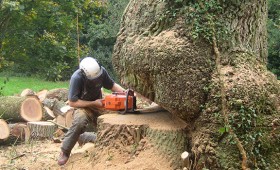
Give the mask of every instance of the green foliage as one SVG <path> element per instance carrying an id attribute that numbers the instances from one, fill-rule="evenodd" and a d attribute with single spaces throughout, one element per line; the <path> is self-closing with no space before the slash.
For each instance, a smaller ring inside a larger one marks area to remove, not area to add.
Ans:
<path id="1" fill-rule="evenodd" d="M 229 32 L 220 18 L 222 14 L 223 10 L 223 1 L 211 0 L 192 1 L 186 0 L 178 0 L 174 1 L 168 0 L 162 0 L 162 2 L 166 2 L 167 10 L 163 12 L 160 20 L 167 20 L 169 25 L 177 16 L 181 16 L 177 14 L 184 13 L 185 22 L 187 27 L 187 32 L 189 32 L 191 37 L 194 39 L 202 38 L 206 40 L 211 43 L 214 41 L 212 39 L 214 35 L 218 42 L 216 42 L 222 44 L 222 42 L 227 41 L 229 37 Z"/>
<path id="2" fill-rule="evenodd" d="M 88 39 L 89 50 L 88 54 L 98 59 L 101 64 L 108 70 L 109 74 L 115 77 L 115 76 L 111 60 L 112 56 L 113 47 L 115 43 L 117 34 L 119 30 L 121 18 L 124 10 L 129 1 L 130 0 L 113 0 L 107 2 L 106 9 L 98 21 L 91 23 L 86 36 Z"/>
<path id="3" fill-rule="evenodd" d="M 235 100 L 233 99 L 230 103 L 230 108 L 232 111 L 229 115 L 229 126 L 233 132 L 237 135 L 247 153 L 248 161 L 251 165 L 250 166 L 257 169 L 262 169 L 266 166 L 266 162 L 264 160 L 264 156 L 262 152 L 261 151 L 263 147 L 263 144 L 261 140 L 263 137 L 263 133 L 260 128 L 257 128 L 258 123 L 259 119 L 259 115 L 265 114 L 262 109 L 256 109 L 258 108 L 258 104 L 255 105 L 257 106 L 245 106 L 245 104 L 243 104 L 242 100 Z M 233 136 L 229 135 L 229 139 L 230 143 L 235 145 L 236 143 Z"/>
<path id="4" fill-rule="evenodd" d="M 85 34 L 91 23 L 98 20 L 104 9 L 98 1 L 78 0 L 73 1 L 63 0 L 54 1 L 44 0 L 39 1 L 23 0 L 14 1 L 10 0 L 1 1 L 0 12 L 0 21 L 1 19 L 0 30 L 1 34 L 0 39 L 0 58 L 13 64 L 13 72 L 20 72 L 29 75 L 36 73 L 49 80 L 64 80 L 69 78 L 74 69 L 78 65 L 77 54 L 77 33 L 76 29 L 77 15 L 79 18 L 79 29 L 81 33 Z M 88 42 L 81 40 L 81 46 L 86 45 Z"/>
<path id="5" fill-rule="evenodd" d="M 0 85 L 0 96 L 4 96 L 4 90 L 5 86 L 9 80 L 9 78 L 7 77 L 5 78 L 3 78 L 3 83 L 4 84 Z"/>
<path id="6" fill-rule="evenodd" d="M 279 77 L 277 78 L 280 79 L 280 9 L 280 4 L 278 0 L 270 0 L 268 1 L 269 3 L 268 22 L 267 26 L 268 34 L 268 68 Z"/>

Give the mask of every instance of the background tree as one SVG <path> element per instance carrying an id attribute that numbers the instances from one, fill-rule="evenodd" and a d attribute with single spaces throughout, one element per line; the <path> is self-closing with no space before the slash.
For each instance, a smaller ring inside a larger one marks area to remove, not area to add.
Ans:
<path id="1" fill-rule="evenodd" d="M 102 65 L 104 65 L 111 75 L 115 76 L 115 72 L 114 72 L 111 60 L 112 53 L 114 44 L 115 44 L 117 34 L 119 30 L 121 17 L 122 17 L 123 11 L 127 5 L 129 1 L 130 0 L 109 0 L 111 1 L 107 1 L 106 7 L 107 7 L 105 11 L 102 15 L 100 20 L 97 20 L 97 21 L 90 24 L 90 28 L 88 30 L 88 34 L 84 36 L 88 37 L 88 44 L 90 49 L 89 54 L 97 58 Z"/>
<path id="2" fill-rule="evenodd" d="M 279 1 L 275 0 L 269 0 L 268 7 L 268 25 L 267 23 L 268 31 L 268 68 L 279 77 L 277 78 L 280 79 L 280 5 Z"/>
<path id="3" fill-rule="evenodd" d="M 87 32 L 89 25 L 99 18 L 105 8 L 97 1 L 78 0 L 74 1 L 58 0 L 60 1 L 34 1 L 28 0 L 12 1 L 6 0 L 1 2 L 1 12 L 0 16 L 1 20 L 1 41 L 1 58 L 10 63 L 13 63 L 13 72 L 22 73 L 26 75 L 30 75 L 36 73 L 50 80 L 61 80 L 69 79 L 69 76 L 73 70 L 78 65 L 77 54 L 77 34 L 76 27 L 77 22 L 76 18 L 79 17 L 79 21 L 78 25 L 80 32 Z M 87 45 L 87 42 L 81 41 L 81 46 Z"/>

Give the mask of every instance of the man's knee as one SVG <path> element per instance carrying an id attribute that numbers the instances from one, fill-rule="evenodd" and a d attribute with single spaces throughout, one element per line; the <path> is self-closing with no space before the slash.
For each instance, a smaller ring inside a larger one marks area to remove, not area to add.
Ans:
<path id="1" fill-rule="evenodd" d="M 87 115 L 85 111 L 81 109 L 79 109 L 75 111 L 74 115 L 74 119 L 73 124 L 81 128 L 85 128 L 88 123 L 88 119 Z"/>

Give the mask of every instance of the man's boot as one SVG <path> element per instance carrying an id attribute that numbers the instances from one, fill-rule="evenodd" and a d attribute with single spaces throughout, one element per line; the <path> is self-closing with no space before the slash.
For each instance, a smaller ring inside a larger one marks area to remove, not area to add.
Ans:
<path id="1" fill-rule="evenodd" d="M 58 159 L 58 165 L 62 166 L 62 165 L 66 164 L 67 160 L 68 161 L 70 154 L 67 154 L 63 152 L 61 152 Z"/>

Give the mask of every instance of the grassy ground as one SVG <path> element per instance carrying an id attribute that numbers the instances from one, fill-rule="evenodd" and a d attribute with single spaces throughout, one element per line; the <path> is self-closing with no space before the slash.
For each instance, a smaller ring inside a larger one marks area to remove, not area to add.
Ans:
<path id="1" fill-rule="evenodd" d="M 0 89 L 0 95 L 1 93 L 6 96 L 7 96 L 19 94 L 25 89 L 27 88 L 31 89 L 36 92 L 37 92 L 44 89 L 50 90 L 56 88 L 68 88 L 69 86 L 69 81 L 61 82 L 54 82 L 46 81 L 41 79 L 29 77 L 9 77 L 5 84 L 4 81 L 7 79 L 4 77 L 0 77 L 0 87 L 2 90 Z"/>

